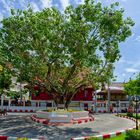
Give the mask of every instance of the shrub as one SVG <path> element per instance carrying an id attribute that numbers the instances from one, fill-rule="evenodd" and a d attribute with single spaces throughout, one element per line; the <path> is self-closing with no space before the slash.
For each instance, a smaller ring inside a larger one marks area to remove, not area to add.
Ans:
<path id="1" fill-rule="evenodd" d="M 140 119 L 140 115 L 139 116 L 138 114 L 137 119 Z M 136 118 L 136 115 L 132 116 L 135 118 Z"/>
<path id="2" fill-rule="evenodd" d="M 127 116 L 129 117 L 133 117 L 133 112 L 127 112 Z"/>
<path id="3" fill-rule="evenodd" d="M 130 130 L 126 132 L 126 135 L 125 140 L 140 140 L 140 131 L 136 130 Z"/>

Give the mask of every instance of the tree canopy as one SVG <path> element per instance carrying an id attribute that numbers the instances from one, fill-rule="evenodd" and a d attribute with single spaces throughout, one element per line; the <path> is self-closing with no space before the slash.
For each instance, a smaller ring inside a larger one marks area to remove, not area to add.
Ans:
<path id="1" fill-rule="evenodd" d="M 4 93 L 6 91 L 8 91 L 10 89 L 11 81 L 11 75 L 9 70 L 4 68 L 1 64 L 0 67 L 0 95 Z M 4 91 L 4 90 L 5 90 L 5 91 Z"/>
<path id="2" fill-rule="evenodd" d="M 131 35 L 131 28 L 134 24 L 130 17 L 123 19 L 123 9 L 119 9 L 118 3 L 111 4 L 111 5 L 104 8 L 100 2 L 96 3 L 92 0 L 85 0 L 84 4 L 81 4 L 75 7 L 71 6 L 67 7 L 64 12 L 61 12 L 54 7 L 46 8 L 41 11 L 34 13 L 30 7 L 26 11 L 18 10 L 11 10 L 11 16 L 2 20 L 2 27 L 0 30 L 0 50 L 3 55 L 2 60 L 3 63 L 8 63 L 13 74 L 18 77 L 20 81 L 27 81 L 31 87 L 36 84 L 38 87 L 39 92 L 44 91 L 53 96 L 56 104 L 61 102 L 69 105 L 70 101 L 77 92 L 77 91 L 90 85 L 96 87 L 99 83 L 106 82 L 108 79 L 113 77 L 112 69 L 114 68 L 113 63 L 120 59 L 119 43 L 123 41 Z"/>
<path id="3" fill-rule="evenodd" d="M 125 92 L 129 95 L 140 95 L 140 74 L 138 74 L 136 78 L 132 80 L 131 80 L 127 83 L 125 84 L 124 88 Z"/>

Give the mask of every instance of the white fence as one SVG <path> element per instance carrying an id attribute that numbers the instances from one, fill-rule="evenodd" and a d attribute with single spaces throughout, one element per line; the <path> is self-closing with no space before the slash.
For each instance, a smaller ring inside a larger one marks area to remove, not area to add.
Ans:
<path id="1" fill-rule="evenodd" d="M 47 108 L 45 107 L 39 107 L 25 106 L 9 106 L 11 107 L 7 106 L 3 106 L 3 107 L 2 109 L 0 105 L 0 109 L 6 110 L 10 112 L 34 112 L 40 110 L 44 110 Z"/>
<path id="2" fill-rule="evenodd" d="M 51 108 L 55 108 L 55 106 L 53 102 L 54 101 L 33 101 L 35 100 L 31 101 L 31 106 L 11 106 L 10 101 L 9 104 L 6 106 L 0 106 L 0 109 L 2 109 L 6 110 L 10 112 L 34 112 L 40 110 L 45 110 Z M 118 108 L 116 105 L 116 101 L 110 101 L 110 105 L 114 106 L 113 107 L 113 112 L 122 112 L 127 110 L 129 106 L 129 101 L 120 101 L 119 104 Z M 108 111 L 107 102 L 107 101 L 102 103 L 98 102 L 98 105 L 96 107 L 97 112 L 99 112 L 104 113 Z M 81 110 L 85 109 L 84 107 L 84 103 L 85 103 L 84 101 L 78 102 L 80 101 L 72 101 L 73 105 L 75 104 L 73 103 L 77 104 L 74 106 L 69 106 L 71 107 L 69 108 L 77 110 Z M 86 101 L 86 102 L 88 105 L 88 109 L 92 109 L 95 110 L 95 106 L 92 106 L 92 101 Z M 47 106 L 48 103 L 51 103 L 51 106 Z M 140 108 L 139 106 L 138 112 L 140 112 Z"/>

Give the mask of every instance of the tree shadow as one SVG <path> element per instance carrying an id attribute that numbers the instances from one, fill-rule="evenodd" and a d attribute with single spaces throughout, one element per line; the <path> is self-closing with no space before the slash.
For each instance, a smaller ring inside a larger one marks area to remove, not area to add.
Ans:
<path id="1" fill-rule="evenodd" d="M 3 135 L 14 137 L 21 137 L 36 138 L 41 136 L 45 137 L 45 140 L 68 140 L 73 137 L 90 136 L 91 134 L 91 136 L 99 134 L 99 132 L 95 131 L 94 132 L 91 128 L 85 127 L 80 127 L 80 125 L 84 125 L 85 124 L 76 125 L 72 127 L 69 126 L 69 127 L 48 126 L 40 124 L 33 122 L 30 118 L 30 116 L 17 116 L 11 115 L 13 116 L 7 116 L 2 118 L 1 116 L 0 121 L 0 134 Z"/>

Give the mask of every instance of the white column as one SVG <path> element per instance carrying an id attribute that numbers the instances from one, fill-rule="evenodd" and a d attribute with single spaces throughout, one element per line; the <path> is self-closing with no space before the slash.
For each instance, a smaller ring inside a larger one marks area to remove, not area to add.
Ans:
<path id="1" fill-rule="evenodd" d="M 93 91 L 93 99 L 94 103 L 95 113 L 97 113 L 97 91 L 95 91 L 97 90 Z"/>
<path id="2" fill-rule="evenodd" d="M 2 93 L 1 98 L 1 110 L 3 110 L 3 105 L 4 99 L 4 95 Z"/>
<path id="3" fill-rule="evenodd" d="M 25 107 L 25 98 L 23 101 L 23 107 Z"/>
<path id="4" fill-rule="evenodd" d="M 9 97 L 8 104 L 9 109 L 10 108 L 11 100 Z"/>
<path id="5" fill-rule="evenodd" d="M 79 102 L 80 106 L 80 110 L 82 110 L 81 107 L 81 102 Z"/>
<path id="6" fill-rule="evenodd" d="M 52 109 L 54 106 L 54 102 L 52 100 Z"/>

